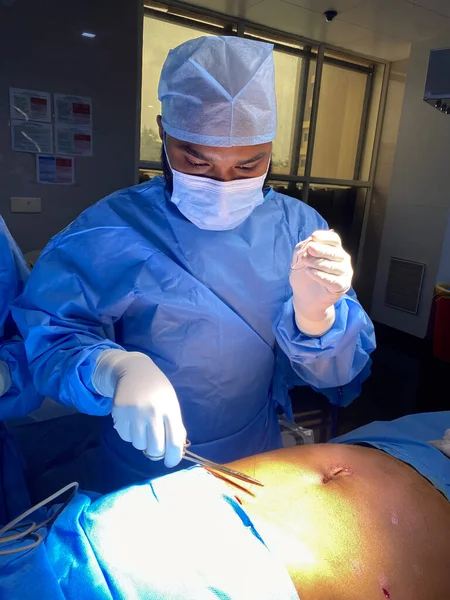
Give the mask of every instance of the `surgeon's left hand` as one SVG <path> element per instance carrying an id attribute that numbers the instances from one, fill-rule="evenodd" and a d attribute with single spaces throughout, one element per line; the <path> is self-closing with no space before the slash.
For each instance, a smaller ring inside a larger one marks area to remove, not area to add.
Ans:
<path id="1" fill-rule="evenodd" d="M 291 266 L 290 281 L 293 292 L 293 302 L 297 327 L 306 335 L 315 336 L 321 336 L 333 326 L 335 318 L 335 303 L 350 289 L 353 275 L 350 255 L 344 251 L 340 237 L 333 231 L 316 231 L 308 238 L 296 246 Z"/>

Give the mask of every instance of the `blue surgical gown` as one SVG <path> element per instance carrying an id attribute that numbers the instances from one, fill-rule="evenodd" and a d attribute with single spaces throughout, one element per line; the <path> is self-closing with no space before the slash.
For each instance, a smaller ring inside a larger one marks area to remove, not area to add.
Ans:
<path id="1" fill-rule="evenodd" d="M 194 451 L 216 461 L 229 461 L 280 446 L 281 440 L 276 413 L 277 404 L 289 412 L 288 387 L 299 383 L 325 390 L 331 398 L 345 404 L 357 396 L 374 344 L 373 325 L 352 292 L 337 303 L 335 325 L 322 338 L 310 338 L 300 333 L 295 324 L 289 281 L 290 262 L 295 245 L 316 230 L 326 228 L 324 220 L 306 204 L 266 189 L 265 200 L 244 223 L 232 230 L 217 232 L 198 229 L 184 217 L 172 203 L 163 178 L 157 177 L 146 183 L 113 194 L 87 210 L 49 243 L 33 271 L 25 291 L 17 302 L 13 314 L 24 336 L 36 386 L 42 393 L 91 415 L 109 415 L 113 400 L 98 396 L 90 382 L 99 353 L 111 347 L 146 353 L 171 381 L 179 398 L 185 426 Z M 104 431 L 104 447 L 113 459 L 114 469 L 102 469 L 118 479 L 109 489 L 164 472 L 163 462 L 151 462 L 117 435 L 108 416 Z M 338 397 L 335 389 L 343 387 Z"/>
<path id="2" fill-rule="evenodd" d="M 8 365 L 12 383 L 10 388 L 0 399 L 0 421 L 25 415 L 40 406 L 41 398 L 33 387 L 32 380 L 28 368 L 24 345 L 18 334 L 17 329 L 10 315 L 10 307 L 14 299 L 22 292 L 29 275 L 25 261 L 20 250 L 10 234 L 4 221 L 0 216 L 0 359 Z"/>
<path id="3" fill-rule="evenodd" d="M 11 236 L 3 219 L 0 216 L 0 360 L 7 364 L 11 378 L 11 386 L 0 399 L 0 525 L 4 523 L 29 507 L 29 498 L 23 472 L 22 461 L 15 444 L 2 421 L 24 415 L 40 406 L 41 398 L 35 389 L 28 368 L 24 345 L 11 318 L 10 306 L 15 297 L 22 291 L 29 274 L 23 255 Z"/>

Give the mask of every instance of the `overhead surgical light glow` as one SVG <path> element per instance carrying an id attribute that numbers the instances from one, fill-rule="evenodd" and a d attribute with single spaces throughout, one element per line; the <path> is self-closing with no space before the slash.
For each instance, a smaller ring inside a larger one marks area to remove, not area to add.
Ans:
<path id="1" fill-rule="evenodd" d="M 96 34 L 88 32 L 83 32 L 82 35 L 84 37 L 91 38 L 95 38 L 96 36 Z"/>

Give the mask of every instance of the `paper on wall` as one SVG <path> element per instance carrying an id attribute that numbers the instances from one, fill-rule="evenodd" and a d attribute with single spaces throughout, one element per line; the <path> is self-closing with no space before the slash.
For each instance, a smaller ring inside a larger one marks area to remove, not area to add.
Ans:
<path id="1" fill-rule="evenodd" d="M 51 123 L 45 123 L 20 120 L 11 120 L 12 147 L 13 151 L 49 154 L 53 154 L 53 127 Z"/>
<path id="2" fill-rule="evenodd" d="M 10 115 L 11 119 L 28 121 L 51 122 L 51 98 L 50 93 L 36 91 L 17 88 L 10 88 Z"/>
<path id="3" fill-rule="evenodd" d="M 59 94 L 54 94 L 55 116 L 55 123 L 60 124 L 77 125 L 81 126 L 92 127 L 92 98 L 80 96 Z"/>
<path id="4" fill-rule="evenodd" d="M 55 128 L 56 154 L 84 156 L 93 156 L 93 135 L 90 127 L 74 126 L 58 124 Z"/>
<path id="5" fill-rule="evenodd" d="M 37 179 L 38 183 L 70 185 L 74 184 L 74 158 L 72 157 L 37 155 L 36 160 Z"/>

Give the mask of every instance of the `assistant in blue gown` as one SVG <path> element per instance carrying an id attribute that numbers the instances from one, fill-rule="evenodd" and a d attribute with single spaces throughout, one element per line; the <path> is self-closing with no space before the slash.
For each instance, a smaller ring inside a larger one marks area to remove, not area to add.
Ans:
<path id="1" fill-rule="evenodd" d="M 41 398 L 35 389 L 28 368 L 24 345 L 10 314 L 10 306 L 15 297 L 22 292 L 29 274 L 23 255 L 10 234 L 4 221 L 0 216 L 0 358 L 3 393 L 0 397 L 0 524 L 5 523 L 29 505 L 29 499 L 23 473 L 22 462 L 15 444 L 2 421 L 23 416 L 40 406 Z"/>

